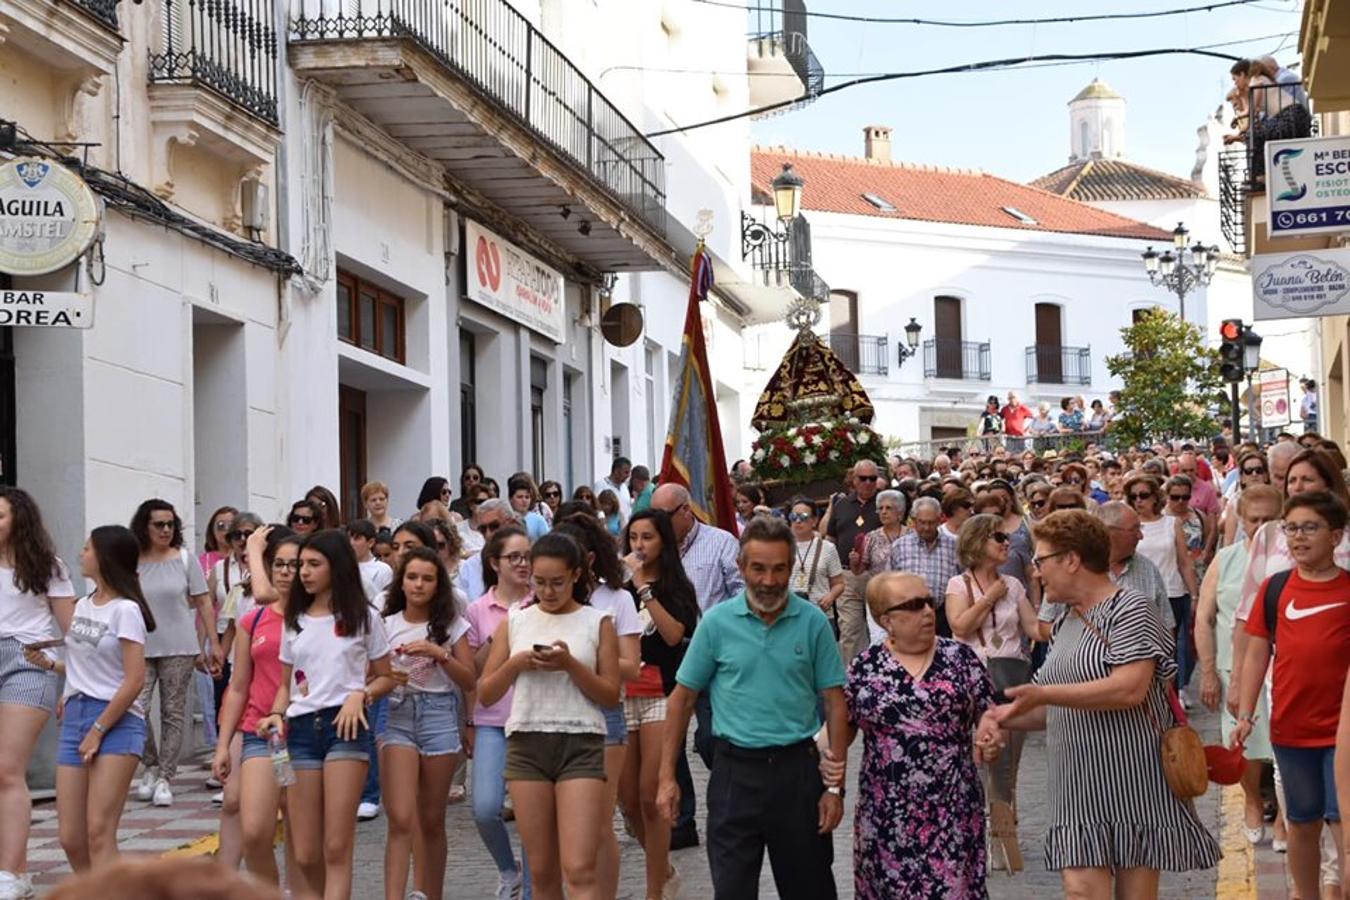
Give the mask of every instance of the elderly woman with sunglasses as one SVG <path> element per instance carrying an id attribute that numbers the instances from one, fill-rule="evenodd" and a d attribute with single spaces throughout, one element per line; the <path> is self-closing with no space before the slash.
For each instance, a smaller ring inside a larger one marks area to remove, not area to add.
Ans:
<path id="1" fill-rule="evenodd" d="M 1226 547 L 1238 540 L 1239 530 L 1243 524 L 1242 517 L 1237 508 L 1237 502 L 1246 486 L 1257 484 L 1272 485 L 1270 470 L 1265 454 L 1257 450 L 1250 450 L 1241 454 L 1236 467 L 1237 479 L 1224 494 L 1219 526 L 1220 531 L 1219 546 Z"/>
<path id="2" fill-rule="evenodd" d="M 976 751 L 991 759 L 995 752 L 996 729 L 985 728 L 979 752 L 975 750 L 976 728 L 993 702 L 993 686 L 977 655 L 967 645 L 936 636 L 936 602 L 922 576 L 888 571 L 870 580 L 865 597 L 870 613 L 886 632 L 886 639 L 862 651 L 850 664 L 845 689 L 851 740 L 859 729 L 865 735 L 854 830 L 854 896 L 868 900 L 906 900 L 932 897 L 973 898 L 986 896 L 984 795 L 976 768 Z"/>
<path id="3" fill-rule="evenodd" d="M 1176 798 L 1165 781 L 1159 749 L 1159 724 L 1171 721 L 1166 685 L 1176 670 L 1171 642 L 1151 601 L 1133 590 L 1115 585 L 1110 576 L 1111 539 L 1104 523 L 1084 510 L 1057 511 L 1034 529 L 1037 565 L 1049 596 L 1072 611 L 1058 621 L 1048 656 L 1032 683 L 1007 689 L 1014 701 L 997 709 L 992 717 L 1011 730 L 1046 730 L 1049 824 L 1044 844 L 1046 869 L 1060 871 L 1065 894 L 1072 897 L 1112 897 L 1157 898 L 1160 870 L 1183 871 L 1208 868 L 1218 863 L 1219 847 L 1197 816 L 1193 803 Z"/>
<path id="4" fill-rule="evenodd" d="M 958 542 L 958 552 L 964 571 L 950 580 L 946 590 L 946 607 L 954 638 L 972 648 L 988 670 L 996 692 L 1028 682 L 1032 663 L 1022 638 L 1032 641 L 1038 638 L 1037 614 L 1022 583 L 1012 575 L 1000 574 L 1009 557 L 1011 542 L 1000 515 L 982 514 L 971 517 L 963 526 Z M 991 772 L 991 820 L 1003 852 L 995 867 L 1015 871 L 1022 867 L 1013 810 L 1016 797 L 1017 770 L 1023 742 L 1022 734 L 1013 734 L 1009 748 Z"/>

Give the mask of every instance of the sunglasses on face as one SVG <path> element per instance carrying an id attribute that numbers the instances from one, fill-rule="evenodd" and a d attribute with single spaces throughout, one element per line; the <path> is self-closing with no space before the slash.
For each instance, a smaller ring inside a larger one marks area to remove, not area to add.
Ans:
<path id="1" fill-rule="evenodd" d="M 447 542 L 441 540 L 436 543 L 438 551 L 443 552 L 447 550 L 448 546 Z"/>
<path id="2" fill-rule="evenodd" d="M 1129 500 L 1134 503 L 1150 500 L 1155 496 L 1152 492 L 1143 492 L 1139 493 L 1132 493 L 1128 495 Z"/>
<path id="3" fill-rule="evenodd" d="M 547 499 L 556 499 L 561 497 L 561 493 L 558 491 L 551 490 L 544 492 L 543 496 Z"/>
<path id="4" fill-rule="evenodd" d="M 873 482 L 877 481 L 878 477 L 877 475 L 856 475 L 855 480 L 863 482 Z"/>
<path id="5" fill-rule="evenodd" d="M 808 521 L 812 518 L 811 514 L 802 512 L 793 512 L 788 515 L 788 520 L 793 523 L 800 523 Z"/>
<path id="6" fill-rule="evenodd" d="M 449 488 L 445 488 L 440 491 L 440 497 L 447 497 L 451 496 L 451 491 Z"/>
<path id="7" fill-rule="evenodd" d="M 247 541 L 254 533 L 255 529 L 247 530 L 233 530 L 226 534 L 227 540 L 232 542 Z"/>
<path id="8" fill-rule="evenodd" d="M 1084 483 L 1081 477 L 1074 476 L 1074 477 L 1065 478 L 1064 483 L 1068 485 L 1078 485 L 1080 486 Z"/>
<path id="9" fill-rule="evenodd" d="M 1007 544 L 1011 538 L 1006 532 L 1000 531 L 995 531 L 991 536 L 992 540 L 999 544 Z"/>
<path id="10" fill-rule="evenodd" d="M 1030 505 L 1034 508 L 1039 509 L 1045 506 L 1047 502 L 1047 500 L 1043 498 L 1039 499 L 1034 499 L 1030 501 Z"/>
<path id="11" fill-rule="evenodd" d="M 159 521 L 152 521 L 149 523 L 150 527 L 163 530 L 171 530 L 174 528 L 175 524 L 173 520 L 161 520 Z"/>
<path id="12" fill-rule="evenodd" d="M 923 610 L 924 608 L 935 609 L 937 604 L 933 596 L 929 595 L 901 602 L 894 605 L 884 611 L 882 615 L 887 615 L 897 612 L 917 612 Z"/>
<path id="13" fill-rule="evenodd" d="M 288 524 L 312 524 L 315 520 L 315 516 L 311 515 L 297 514 L 293 514 L 288 517 Z"/>
<path id="14" fill-rule="evenodd" d="M 1267 474 L 1267 471 L 1265 467 L 1253 467 L 1251 468 L 1245 468 L 1241 470 L 1241 475 L 1254 476 L 1262 476 Z"/>
<path id="15" fill-rule="evenodd" d="M 478 525 L 476 529 L 481 535 L 487 535 L 497 530 L 502 527 L 504 523 L 498 522 L 486 522 Z"/>
<path id="16" fill-rule="evenodd" d="M 1169 499 L 1174 502 L 1185 502 L 1190 500 L 1192 495 L 1189 493 L 1184 494 L 1169 494 Z"/>
<path id="17" fill-rule="evenodd" d="M 232 524 L 227 520 L 221 519 L 223 520 L 217 520 L 214 525 L 215 530 L 220 531 L 228 531 Z"/>

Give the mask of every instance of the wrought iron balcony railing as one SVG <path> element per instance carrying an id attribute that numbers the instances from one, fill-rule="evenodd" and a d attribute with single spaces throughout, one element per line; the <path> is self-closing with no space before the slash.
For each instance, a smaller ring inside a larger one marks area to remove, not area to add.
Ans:
<path id="1" fill-rule="evenodd" d="M 756 220 L 742 211 L 742 256 L 749 260 L 753 269 L 763 272 L 764 284 L 788 284 L 801 295 L 825 302 L 829 297 L 829 287 L 814 271 L 812 261 L 810 222 L 802 214 L 779 230 Z"/>
<path id="2" fill-rule="evenodd" d="M 885 336 L 838 333 L 831 332 L 826 338 L 829 347 L 846 367 L 856 375 L 886 375 L 888 371 L 888 344 Z"/>
<path id="3" fill-rule="evenodd" d="M 932 338 L 923 342 L 925 377 L 962 380 L 991 381 L 991 364 L 990 343 L 940 338 Z"/>
<path id="4" fill-rule="evenodd" d="M 1026 347 L 1026 378 L 1028 383 L 1091 385 L 1092 368 L 1089 348 L 1039 344 Z"/>
<path id="5" fill-rule="evenodd" d="M 1245 254 L 1247 250 L 1245 205 L 1251 194 L 1265 192 L 1265 150 L 1267 142 L 1315 136 L 1321 133 L 1321 118 L 1314 113 L 1302 82 L 1253 86 L 1248 92 L 1246 112 L 1239 115 L 1235 124 L 1244 140 L 1219 154 L 1221 231 L 1235 253 Z"/>
<path id="6" fill-rule="evenodd" d="M 329 0 L 295 0 L 296 12 L 290 21 L 290 39 L 294 43 L 397 38 L 413 41 L 496 106 L 503 109 L 587 173 L 597 183 L 661 234 L 665 229 L 665 159 L 655 146 L 546 38 L 505 0 L 354 0 L 341 6 Z"/>
<path id="7" fill-rule="evenodd" d="M 824 76 L 823 68 L 812 51 L 807 38 L 808 15 L 805 0 L 761 0 L 750 6 L 750 39 L 761 41 L 772 41 L 780 43 L 784 54 L 803 86 L 804 92 L 801 103 L 809 102 L 819 96 L 824 88 Z"/>
<path id="8" fill-rule="evenodd" d="M 153 83 L 189 84 L 210 89 L 245 111 L 274 125 L 278 123 L 276 92 L 278 39 L 275 29 L 273 0 L 162 0 L 165 24 L 161 52 L 151 54 L 149 80 Z"/>
<path id="9" fill-rule="evenodd" d="M 118 31 L 119 26 L 117 14 L 117 4 L 120 0 L 67 0 L 72 5 L 82 10 L 113 31 Z"/>

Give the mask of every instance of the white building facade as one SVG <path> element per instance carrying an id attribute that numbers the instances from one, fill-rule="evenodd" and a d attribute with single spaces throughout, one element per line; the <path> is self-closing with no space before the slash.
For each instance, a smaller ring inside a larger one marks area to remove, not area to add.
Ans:
<path id="1" fill-rule="evenodd" d="M 859 375 L 876 408 L 875 426 L 885 436 L 907 442 L 937 440 L 967 435 L 987 397 L 1018 391 L 1026 403 L 1049 402 L 1057 415 L 1062 397 L 1104 398 L 1119 384 L 1108 373 L 1105 358 L 1124 350 L 1120 333 L 1139 311 L 1158 306 L 1175 309 L 1175 300 L 1149 286 L 1138 260 L 1143 248 L 1168 236 L 1159 229 L 991 175 L 893 163 L 878 147 L 870 126 L 867 157 L 844 157 L 778 148 L 757 148 L 751 159 L 756 190 L 763 191 L 782 162 L 790 162 L 805 181 L 804 206 L 810 225 L 813 267 L 830 286 L 830 301 L 819 330 L 842 360 Z M 760 390 L 792 337 L 782 323 L 747 330 L 746 393 Z M 900 360 L 911 318 L 921 328 L 914 356 Z"/>

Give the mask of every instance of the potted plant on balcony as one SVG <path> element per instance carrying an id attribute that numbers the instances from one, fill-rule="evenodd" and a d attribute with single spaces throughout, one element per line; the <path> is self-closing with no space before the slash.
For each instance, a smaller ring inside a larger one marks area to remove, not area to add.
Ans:
<path id="1" fill-rule="evenodd" d="M 844 473 L 859 461 L 870 460 L 885 468 L 885 447 L 883 438 L 869 426 L 875 411 L 867 394 L 856 377 L 812 330 L 820 315 L 818 306 L 799 301 L 789 312 L 788 324 L 796 328 L 797 336 L 759 398 L 751 424 L 760 432 L 752 448 L 751 465 L 771 505 L 779 505 L 798 495 L 823 500 L 840 489 Z"/>

